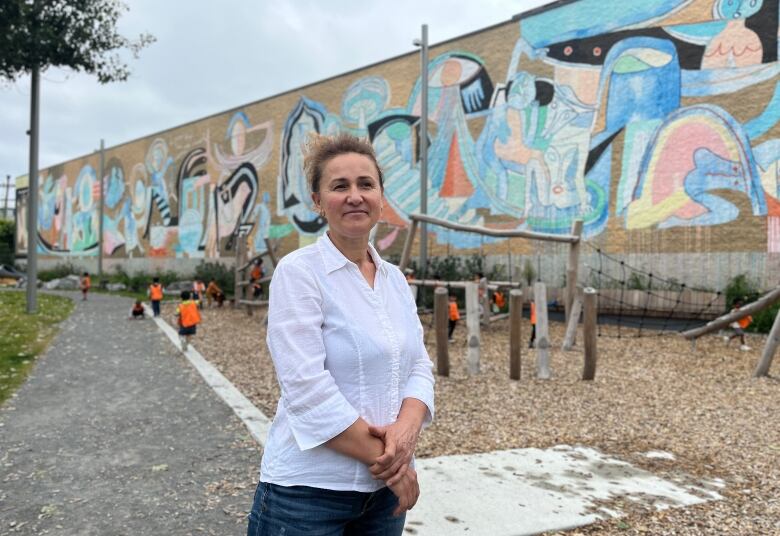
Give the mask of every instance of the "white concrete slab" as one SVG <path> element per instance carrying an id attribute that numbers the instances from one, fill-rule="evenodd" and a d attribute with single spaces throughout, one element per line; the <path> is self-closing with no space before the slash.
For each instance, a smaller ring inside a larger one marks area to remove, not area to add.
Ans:
<path id="1" fill-rule="evenodd" d="M 534 534 L 546 531 L 569 529 L 621 514 L 599 504 L 617 497 L 624 497 L 658 509 L 690 505 L 722 498 L 716 491 L 724 486 L 720 481 L 699 481 L 689 484 L 671 482 L 590 448 L 563 446 L 546 449 L 518 449 L 471 455 L 452 456 L 418 460 L 417 465 L 421 496 L 415 508 L 407 514 L 406 533 L 424 536 L 459 534 L 492 536 Z"/>

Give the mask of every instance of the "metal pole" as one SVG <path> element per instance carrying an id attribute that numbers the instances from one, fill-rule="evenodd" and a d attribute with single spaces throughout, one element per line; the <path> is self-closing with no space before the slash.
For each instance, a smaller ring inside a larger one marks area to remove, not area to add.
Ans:
<path id="1" fill-rule="evenodd" d="M 103 276 L 103 241 L 104 197 L 105 190 L 104 179 L 105 172 L 104 145 L 104 140 L 101 138 L 100 143 L 99 170 L 100 192 L 99 209 L 99 236 L 98 245 L 99 249 L 98 254 L 98 283 L 100 286 Z"/>
<path id="2" fill-rule="evenodd" d="M 9 206 L 9 202 L 10 186 L 11 176 L 7 174 L 6 178 L 5 193 L 4 208 L 3 214 L 5 219 L 10 219 L 9 214 L 10 213 Z"/>
<path id="3" fill-rule="evenodd" d="M 422 24 L 421 49 L 421 106 L 420 129 L 420 213 L 427 216 L 428 150 L 428 130 L 427 125 L 428 117 L 428 24 Z M 427 222 L 421 222 L 420 262 L 423 278 L 426 279 L 428 258 L 427 241 Z"/>
<path id="4" fill-rule="evenodd" d="M 37 313 L 37 221 L 38 187 L 38 148 L 39 126 L 39 68 L 36 64 L 31 71 L 31 110 L 29 135 L 30 139 L 29 172 L 28 209 L 27 281 L 26 295 L 27 299 L 27 314 L 33 314 Z"/>

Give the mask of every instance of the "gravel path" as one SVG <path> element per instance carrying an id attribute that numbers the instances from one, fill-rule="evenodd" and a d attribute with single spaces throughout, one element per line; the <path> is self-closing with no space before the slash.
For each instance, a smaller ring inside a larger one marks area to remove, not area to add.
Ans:
<path id="1" fill-rule="evenodd" d="M 544 448 L 560 444 L 591 446 L 673 480 L 682 472 L 701 478 L 722 478 L 726 481 L 725 500 L 688 508 L 659 512 L 642 510 L 618 497 L 607 505 L 632 513 L 625 519 L 608 521 L 578 529 L 572 534 L 780 535 L 780 415 L 780 385 L 777 358 L 773 369 L 774 377 L 754 380 L 749 377 L 760 355 L 764 337 L 750 338 L 751 352 L 741 352 L 714 336 L 701 338 L 695 351 L 677 335 L 634 338 L 599 337 L 599 359 L 595 382 L 581 382 L 582 351 L 560 352 L 564 326 L 552 324 L 551 381 L 534 380 L 535 356 L 524 349 L 521 382 L 508 379 L 508 320 L 493 323 L 483 334 L 482 373 L 472 378 L 465 373 L 465 326 L 458 326 L 451 352 L 451 377 L 436 379 L 437 420 L 421 437 L 417 455 L 426 457 L 528 447 Z M 205 311 L 205 322 L 194 345 L 267 416 L 273 417 L 279 393 L 259 314 L 249 318 L 245 312 L 224 308 Z M 676 460 L 648 459 L 640 453 L 658 449 L 673 453 Z M 426 337 L 430 355 L 436 357 L 434 337 L 432 332 Z M 616 327 L 601 327 L 604 335 L 616 335 Z M 427 328 L 431 318 L 423 317 Z"/>
<path id="2" fill-rule="evenodd" d="M 0 410 L 0 534 L 51 535 L 171 535 L 200 534 L 241 535 L 246 533 L 246 511 L 250 508 L 261 452 L 238 419 L 207 386 L 150 320 L 130 321 L 126 319 L 130 300 L 96 294 L 87 302 L 80 301 L 47 352 L 40 358 L 28 382 Z"/>

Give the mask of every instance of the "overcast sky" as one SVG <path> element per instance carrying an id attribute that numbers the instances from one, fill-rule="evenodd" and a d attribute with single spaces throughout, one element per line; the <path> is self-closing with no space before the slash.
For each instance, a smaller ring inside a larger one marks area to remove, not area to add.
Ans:
<path id="1" fill-rule="evenodd" d="M 120 19 L 120 33 L 129 37 L 148 31 L 158 39 L 135 60 L 129 60 L 132 73 L 129 82 L 100 85 L 94 77 L 51 68 L 42 75 L 39 168 L 51 166 L 95 150 L 103 137 L 108 147 L 414 50 L 412 40 L 420 35 L 421 24 L 429 24 L 429 42 L 433 44 L 509 20 L 512 16 L 550 2 L 544 0 L 224 0 L 125 0 L 131 10 Z M 0 179 L 26 174 L 29 163 L 29 116 L 30 82 L 29 75 L 13 85 L 0 86 Z"/>

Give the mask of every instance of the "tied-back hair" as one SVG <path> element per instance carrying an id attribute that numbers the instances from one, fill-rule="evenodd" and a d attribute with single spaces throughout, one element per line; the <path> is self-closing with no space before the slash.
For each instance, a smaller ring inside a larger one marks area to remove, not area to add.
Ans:
<path id="1" fill-rule="evenodd" d="M 368 140 L 344 133 L 331 136 L 315 134 L 310 135 L 306 145 L 304 161 L 304 167 L 310 192 L 315 193 L 319 192 L 323 170 L 328 161 L 343 154 L 354 153 L 366 156 L 372 161 L 377 169 L 380 187 L 383 191 L 383 173 L 379 165 L 372 145 Z"/>

